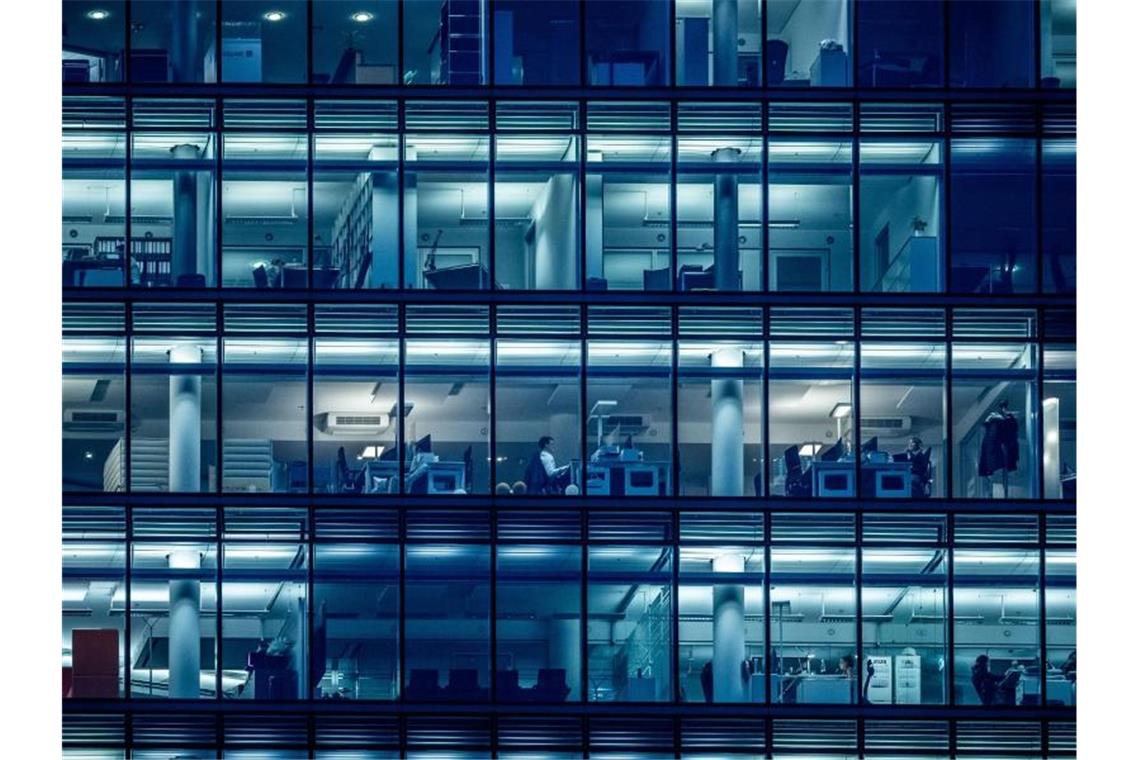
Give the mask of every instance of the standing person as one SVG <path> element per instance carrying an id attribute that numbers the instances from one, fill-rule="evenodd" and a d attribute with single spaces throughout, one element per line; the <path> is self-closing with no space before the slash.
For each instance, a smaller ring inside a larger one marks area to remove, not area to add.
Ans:
<path id="1" fill-rule="evenodd" d="M 570 470 L 569 465 L 557 466 L 551 447 L 555 440 L 550 436 L 543 436 L 539 439 L 536 451 L 532 455 L 524 475 L 524 481 L 527 494 L 561 494 L 570 483 Z"/>

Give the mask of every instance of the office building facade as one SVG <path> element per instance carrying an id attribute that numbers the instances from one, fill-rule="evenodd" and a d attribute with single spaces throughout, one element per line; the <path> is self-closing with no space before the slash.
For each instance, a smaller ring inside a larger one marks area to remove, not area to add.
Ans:
<path id="1" fill-rule="evenodd" d="M 1047 758 L 1075 756 L 1076 662 L 1075 1 L 812 0 L 390 0 L 66 2 L 63 6 L 63 199 L 62 662 L 65 757 L 401 758 Z"/>

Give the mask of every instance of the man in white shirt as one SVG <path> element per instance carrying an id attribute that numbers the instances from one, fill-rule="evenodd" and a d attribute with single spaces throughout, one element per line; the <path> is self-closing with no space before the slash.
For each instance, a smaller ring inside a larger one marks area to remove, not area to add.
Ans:
<path id="1" fill-rule="evenodd" d="M 554 439 L 550 436 L 542 436 L 538 442 L 538 447 L 528 464 L 524 479 L 528 494 L 563 493 L 566 487 L 570 482 L 570 470 L 569 465 L 558 467 L 551 449 Z"/>

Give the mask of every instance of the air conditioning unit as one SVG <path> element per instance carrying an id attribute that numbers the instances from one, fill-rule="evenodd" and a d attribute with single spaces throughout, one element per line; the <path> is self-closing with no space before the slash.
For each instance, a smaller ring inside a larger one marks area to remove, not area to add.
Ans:
<path id="1" fill-rule="evenodd" d="M 125 422 L 125 413 L 120 410 L 99 410 L 65 409 L 63 413 L 63 427 L 65 431 L 80 432 L 113 432 L 122 430 Z"/>
<path id="2" fill-rule="evenodd" d="M 860 421 L 861 430 L 864 440 L 869 436 L 897 437 L 903 435 L 911 431 L 912 418 L 908 416 L 887 416 L 885 417 L 862 417 Z"/>
<path id="3" fill-rule="evenodd" d="M 389 429 L 390 417 L 385 413 L 363 412 L 329 412 L 317 415 L 315 419 L 317 429 L 330 435 L 374 437 Z"/>

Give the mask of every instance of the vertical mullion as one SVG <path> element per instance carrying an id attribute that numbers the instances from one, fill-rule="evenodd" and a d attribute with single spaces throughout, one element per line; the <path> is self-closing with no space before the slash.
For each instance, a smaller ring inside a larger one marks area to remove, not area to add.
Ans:
<path id="1" fill-rule="evenodd" d="M 946 704 L 953 709 L 957 701 L 956 696 L 956 674 L 955 629 L 955 547 L 954 538 L 955 530 L 954 519 L 952 515 L 947 515 L 946 531 L 947 581 L 948 597 L 946 602 L 947 614 L 947 627 L 946 631 L 948 662 L 950 666 L 947 672 L 948 683 Z M 956 724 L 951 720 L 950 729 L 950 749 L 953 753 L 956 748 Z"/>
<path id="2" fill-rule="evenodd" d="M 587 167 L 586 163 L 587 147 L 587 137 L 585 125 L 588 103 L 583 99 L 576 101 L 577 115 L 575 130 L 577 145 L 577 186 L 579 190 L 576 200 L 578 209 L 577 232 L 578 248 L 577 252 L 579 270 L 577 288 L 578 292 L 585 292 L 588 278 L 587 237 Z"/>
<path id="3" fill-rule="evenodd" d="M 863 291 L 861 260 L 861 224 L 862 220 L 861 215 L 861 144 L 859 127 L 861 116 L 860 102 L 856 101 L 852 104 L 853 112 L 851 186 L 851 213 L 852 217 L 851 260 L 852 281 L 850 290 L 853 294 Z"/>
<path id="4" fill-rule="evenodd" d="M 1047 642 L 1048 632 L 1047 601 L 1046 597 L 1048 585 L 1048 580 L 1046 559 L 1048 554 L 1045 547 L 1047 543 L 1045 512 L 1043 508 L 1037 515 L 1038 525 L 1038 583 L 1039 591 L 1038 598 L 1039 632 L 1039 660 L 1040 686 L 1039 703 L 1043 706 L 1047 703 L 1048 691 L 1046 675 L 1048 658 Z"/>
<path id="5" fill-rule="evenodd" d="M 771 574 L 771 509 L 766 509 L 763 514 L 764 528 L 764 542 L 763 546 L 764 558 L 763 598 L 765 607 L 764 622 L 765 667 L 763 668 L 764 686 L 764 700 L 766 705 L 772 705 L 771 686 L 775 669 L 775 660 L 771 637 L 771 615 L 772 607 L 770 578 Z M 770 739 L 768 743 L 770 750 Z"/>
<path id="6" fill-rule="evenodd" d="M 771 360 L 769 335 L 771 312 L 770 308 L 763 308 L 763 315 L 762 336 L 763 342 L 762 391 L 761 471 L 763 482 L 762 494 L 766 500 L 771 498 L 771 478 L 770 433 L 770 364 Z M 766 529 L 765 536 L 769 535 Z"/>
<path id="7" fill-rule="evenodd" d="M 397 280 L 396 287 L 397 291 L 402 292 L 407 289 L 407 277 L 405 261 L 410 252 L 404 250 L 406 242 L 405 235 L 406 155 L 405 112 L 404 101 L 400 100 L 396 105 L 397 111 L 397 132 L 396 136 L 397 152 L 396 178 L 397 194 L 397 243 L 394 247 L 397 257 Z M 403 3 L 399 5 L 401 18 L 402 16 Z"/>
<path id="8" fill-rule="evenodd" d="M 677 159 L 677 105 L 675 101 L 669 104 L 670 135 L 669 133 L 670 161 L 668 183 L 669 221 L 669 237 L 667 249 L 667 257 L 669 273 L 669 293 L 676 293 L 679 286 L 677 274 L 678 247 L 677 234 L 678 230 L 677 219 L 678 215 L 677 202 L 678 182 Z M 675 24 L 670 24 L 671 34 L 675 34 Z"/>
<path id="9" fill-rule="evenodd" d="M 588 353 L 589 343 L 587 339 L 588 331 L 589 307 L 584 304 L 579 307 L 579 327 L 578 340 L 580 353 L 578 374 L 579 382 L 579 447 L 580 475 L 579 494 L 580 504 L 585 504 L 590 501 L 587 492 L 588 476 L 587 472 L 588 460 L 589 411 L 587 406 L 589 395 L 589 368 Z"/>
<path id="10" fill-rule="evenodd" d="M 952 285 L 953 279 L 953 230 L 954 220 L 952 214 L 952 205 L 954 178 L 953 173 L 953 142 L 952 131 L 950 127 L 950 103 L 945 101 L 942 105 L 943 113 L 944 153 L 942 213 L 944 240 L 943 248 L 944 252 L 943 271 L 943 293 L 949 293 L 953 291 Z"/>
<path id="11" fill-rule="evenodd" d="M 1036 265 L 1034 294 L 1039 295 L 1044 293 L 1044 242 L 1043 193 L 1044 167 L 1042 129 L 1043 108 L 1038 103 L 1035 107 L 1035 156 L 1034 187 L 1035 221 L 1034 225 L 1035 237 L 1033 259 Z"/>
<path id="12" fill-rule="evenodd" d="M 407 677 L 406 659 L 407 649 L 406 601 L 407 551 L 407 514 L 405 505 L 401 504 L 398 508 L 397 517 L 397 534 L 399 542 L 398 565 L 398 634 L 397 691 L 394 700 L 398 703 L 406 703 L 406 692 L 405 685 Z M 402 747 L 406 747 L 406 735 L 401 731 L 400 743 Z M 404 724 L 401 720 L 401 729 Z"/>
<path id="13" fill-rule="evenodd" d="M 770 188 L 768 164 L 770 137 L 767 127 L 768 117 L 768 108 L 761 103 L 761 138 L 762 142 L 761 161 L 761 212 L 760 216 L 761 246 L 760 277 L 761 275 L 760 292 L 769 292 L 769 241 L 770 231 L 768 225 Z M 762 67 L 766 78 L 766 61 Z"/>
<path id="14" fill-rule="evenodd" d="M 579 505 L 580 557 L 579 594 L 580 613 L 579 618 L 580 641 L 579 652 L 580 662 L 579 673 L 580 701 L 587 704 L 590 700 L 589 685 L 590 681 L 588 669 L 589 662 L 588 621 L 588 588 L 589 554 L 588 548 L 589 530 L 588 511 L 580 501 Z"/>
<path id="15" fill-rule="evenodd" d="M 1035 398 L 1032 407 L 1035 419 L 1031 431 L 1026 431 L 1033 435 L 1034 447 L 1030 460 L 1035 466 L 1035 479 L 1031 481 L 1036 491 L 1035 497 L 1042 502 L 1045 498 L 1045 478 L 1043 462 L 1044 446 L 1044 401 L 1045 397 L 1044 378 L 1044 355 L 1045 345 L 1043 336 L 1045 308 L 1037 308 L 1034 317 L 1037 323 L 1032 345 L 1034 350 Z"/>
<path id="16" fill-rule="evenodd" d="M 497 681 L 498 649 L 498 600 L 497 596 L 498 576 L 497 554 L 498 532 L 498 516 L 496 507 L 491 506 L 488 513 L 490 538 L 489 547 L 489 616 L 490 620 L 489 633 L 489 702 L 495 705 L 498 701 Z M 492 746 L 496 745 L 496 738 L 492 730 L 491 734 Z"/>
<path id="17" fill-rule="evenodd" d="M 215 613 L 214 680 L 215 700 L 220 701 L 222 697 L 222 665 L 224 633 L 223 624 L 223 585 L 224 561 L 223 551 L 224 523 L 224 509 L 219 502 L 215 507 L 215 537 L 216 553 L 215 588 Z"/>
<path id="18" fill-rule="evenodd" d="M 312 288 L 315 252 L 313 243 L 314 237 L 314 146 L 315 140 L 313 132 L 314 118 L 314 101 L 311 97 L 306 100 L 306 123 L 307 127 L 306 144 L 306 181 L 305 179 L 307 216 L 306 225 L 306 248 L 308 252 L 306 258 L 306 280 L 305 285 L 306 291 Z M 312 13 L 312 5 L 308 4 L 309 12 Z M 309 39 L 309 45 L 311 49 L 311 33 Z"/>
<path id="19" fill-rule="evenodd" d="M 215 327 L 214 336 L 216 360 L 215 365 L 215 384 L 216 388 L 215 419 L 215 449 L 217 465 L 213 492 L 215 495 L 223 492 L 224 454 L 223 426 L 224 418 L 223 412 L 224 404 L 223 396 L 225 383 L 224 366 L 225 357 L 224 330 L 224 309 L 222 304 L 216 304 L 215 309 Z"/>
<path id="20" fill-rule="evenodd" d="M 132 580 L 134 539 L 133 530 L 133 505 L 128 505 L 123 507 L 125 552 L 124 557 L 124 632 L 123 651 L 124 661 L 123 686 L 124 690 L 123 698 L 129 702 L 132 698 L 131 653 L 132 613 Z"/>
<path id="21" fill-rule="evenodd" d="M 407 463 L 406 450 L 406 376 L 407 354 L 406 350 L 407 332 L 407 304 L 398 307 L 398 358 L 397 377 L 398 397 L 397 401 L 399 422 L 397 433 L 398 485 L 398 494 L 406 494 L 406 467 Z"/>
<path id="22" fill-rule="evenodd" d="M 855 647 L 857 661 L 854 671 L 856 679 L 855 688 L 854 705 L 863 705 L 863 688 L 865 663 L 867 659 L 864 649 L 863 619 L 863 516 L 860 508 L 860 514 L 855 514 L 855 543 L 854 554 L 856 590 L 855 599 L 856 642 Z M 860 752 L 864 750 L 865 736 L 865 727 L 864 722 L 861 718 L 857 723 L 857 744 Z"/>
<path id="23" fill-rule="evenodd" d="M 488 429 L 489 463 L 488 468 L 489 486 L 492 504 L 497 500 L 496 487 L 499 481 L 498 476 L 497 410 L 497 352 L 498 344 L 497 335 L 498 307 L 494 304 L 490 304 L 488 308 L 489 328 L 489 338 L 488 395 L 489 422 Z M 475 483 L 468 488 L 469 493 L 473 492 Z"/>
<path id="24" fill-rule="evenodd" d="M 215 138 L 215 145 L 214 170 L 211 178 L 213 189 L 214 223 L 213 236 L 214 279 L 213 288 L 222 288 L 222 266 L 223 262 L 222 247 L 223 218 L 222 197 L 224 140 L 223 129 L 223 114 L 224 102 L 220 96 L 214 99 L 214 110 L 212 127 Z"/>
<path id="25" fill-rule="evenodd" d="M 135 0 L 126 0 L 124 3 L 124 46 L 122 66 L 122 81 L 128 84 L 131 80 L 130 62 L 132 47 L 132 8 Z"/>
<path id="26" fill-rule="evenodd" d="M 133 134 L 133 97 L 129 96 L 124 99 L 124 140 L 125 161 L 123 173 L 124 181 L 124 251 L 121 263 L 123 270 L 123 287 L 129 290 L 132 286 L 131 277 L 133 256 L 132 245 L 132 221 L 131 204 L 132 196 L 131 187 L 133 152 L 132 140 Z"/>
<path id="27" fill-rule="evenodd" d="M 673 509 L 670 518 L 672 537 L 670 549 L 671 559 L 671 641 L 669 649 L 670 663 L 669 671 L 672 675 L 671 691 L 673 704 L 682 703 L 679 674 L 679 563 L 680 553 L 680 513 L 678 509 Z M 679 728 L 675 736 L 675 743 L 678 750 L 680 745 Z"/>
<path id="28" fill-rule="evenodd" d="M 494 292 L 498 287 L 496 276 L 497 239 L 496 212 L 495 208 L 496 180 L 497 119 L 496 121 L 497 101 L 491 101 L 488 105 L 488 116 L 489 130 L 487 134 L 488 140 L 489 157 L 487 173 L 488 237 L 487 241 L 488 257 L 487 265 L 489 276 L 488 290 Z"/>

